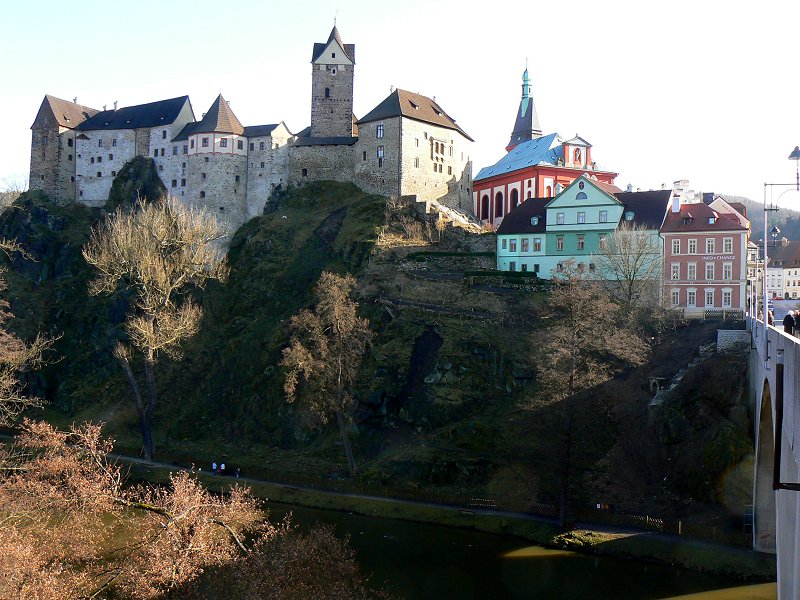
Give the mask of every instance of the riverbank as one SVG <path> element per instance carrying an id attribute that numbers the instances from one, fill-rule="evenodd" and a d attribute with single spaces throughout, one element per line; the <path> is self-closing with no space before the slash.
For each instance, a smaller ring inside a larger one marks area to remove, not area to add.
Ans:
<path id="1" fill-rule="evenodd" d="M 373 496 L 335 492 L 248 478 L 219 477 L 200 470 L 197 477 L 211 490 L 224 492 L 236 483 L 249 486 L 254 496 L 272 502 L 321 509 L 349 512 L 371 517 L 387 518 L 519 537 L 541 546 L 626 559 L 646 561 L 686 568 L 714 575 L 726 576 L 748 582 L 771 581 L 776 578 L 776 564 L 774 555 L 766 555 L 743 549 L 693 540 L 673 535 L 579 525 L 574 531 L 563 534 L 553 522 L 533 516 L 482 509 L 466 510 L 453 507 Z M 166 463 L 148 463 L 139 459 L 120 456 L 119 459 L 131 464 L 131 477 L 158 483 L 167 482 L 170 472 L 182 469 Z"/>

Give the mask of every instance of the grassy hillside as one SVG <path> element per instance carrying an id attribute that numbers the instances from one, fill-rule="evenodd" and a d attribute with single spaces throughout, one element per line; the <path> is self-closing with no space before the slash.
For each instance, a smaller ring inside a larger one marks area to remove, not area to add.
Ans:
<path id="1" fill-rule="evenodd" d="M 156 451 L 162 459 L 202 465 L 223 461 L 251 475 L 424 498 L 461 499 L 466 496 L 494 498 L 506 506 L 521 509 L 531 500 L 553 503 L 557 495 L 563 451 L 563 408 L 537 402 L 533 348 L 547 334 L 543 291 L 535 278 L 475 275 L 493 265 L 493 234 L 468 234 L 451 226 L 437 244 L 395 236 L 386 224 L 386 200 L 345 184 L 320 183 L 286 191 L 270 203 L 267 213 L 246 223 L 234 236 L 229 253 L 230 279 L 196 294 L 206 311 L 199 333 L 186 344 L 181 360 L 161 359 L 155 370 L 160 397 L 154 425 Z M 90 298 L 86 291 L 91 272 L 79 253 L 92 225 L 105 211 L 77 206 L 58 207 L 37 194 L 27 194 L 0 218 L 0 235 L 19 240 L 32 257 L 15 256 L 10 264 L 8 292 L 20 334 L 29 336 L 42 329 L 58 336 L 51 365 L 31 379 L 31 387 L 51 400 L 46 417 L 57 424 L 86 419 L 104 421 L 122 451 L 136 453 L 140 443 L 135 412 L 123 374 L 111 357 L 128 305 L 125 296 Z M 346 466 L 335 430 L 305 431 L 283 398 L 279 357 L 288 339 L 287 320 L 311 301 L 310 288 L 324 269 L 356 274 L 361 313 L 369 319 L 376 337 L 361 369 L 356 392 L 358 401 L 354 442 L 361 475 L 356 483 L 342 481 Z M 582 503 L 608 502 L 638 510 L 643 506 L 678 507 L 715 473 L 695 474 L 679 500 L 662 485 L 662 471 L 680 480 L 664 444 L 647 449 L 646 476 L 624 466 L 638 459 L 624 443 L 635 432 L 673 431 L 657 419 L 647 430 L 648 375 L 654 370 L 669 378 L 698 347 L 714 335 L 714 326 L 685 328 L 666 341 L 652 363 L 631 374 L 620 395 L 617 380 L 576 400 L 575 441 L 572 448 L 572 495 Z M 715 431 L 730 424 L 725 411 L 739 397 L 719 400 L 719 415 L 695 435 L 689 427 L 666 440 L 673 445 L 701 438 L 692 448 L 695 456 L 703 456 L 704 448 L 736 447 L 737 459 L 746 451 L 738 437 Z M 149 179 L 146 163 L 116 182 L 111 205 L 131 201 Z M 670 414 L 692 415 L 703 396 L 676 406 Z M 708 458 L 719 471 L 733 468 L 716 454 Z"/>

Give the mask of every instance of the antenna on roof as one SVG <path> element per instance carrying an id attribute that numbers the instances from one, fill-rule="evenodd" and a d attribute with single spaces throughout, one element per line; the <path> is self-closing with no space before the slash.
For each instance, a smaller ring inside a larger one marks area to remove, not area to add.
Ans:
<path id="1" fill-rule="evenodd" d="M 106 111 L 107 110 L 107 106 L 105 103 L 103 106 L 103 111 Z"/>
<path id="2" fill-rule="evenodd" d="M 77 104 L 77 97 L 74 97 L 73 99 L 73 103 Z"/>
<path id="3" fill-rule="evenodd" d="M 394 89 L 394 86 L 392 85 L 390 85 L 390 94 L 393 93 Z"/>
<path id="4" fill-rule="evenodd" d="M 117 109 L 118 102 L 116 99 L 114 102 L 114 111 L 118 110 Z"/>

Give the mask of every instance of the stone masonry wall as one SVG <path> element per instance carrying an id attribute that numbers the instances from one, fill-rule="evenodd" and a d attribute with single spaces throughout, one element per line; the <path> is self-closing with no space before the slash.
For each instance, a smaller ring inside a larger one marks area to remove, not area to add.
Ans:
<path id="1" fill-rule="evenodd" d="M 717 351 L 720 352 L 740 350 L 749 348 L 750 340 L 750 335 L 748 331 L 742 330 L 717 330 Z"/>
<path id="2" fill-rule="evenodd" d="M 108 198 L 113 180 L 125 163 L 135 157 L 134 151 L 136 134 L 133 130 L 103 130 L 83 132 L 76 141 L 77 158 L 76 174 L 77 201 L 90 206 L 104 206 Z"/>
<path id="3" fill-rule="evenodd" d="M 354 146 L 328 146 L 292 146 L 289 151 L 289 161 L 288 182 L 292 185 L 300 185 L 309 181 L 332 180 L 342 182 L 354 182 L 353 159 Z"/>
<path id="4" fill-rule="evenodd" d="M 312 64 L 312 96 L 311 135 L 315 137 L 322 136 L 352 136 L 353 102 L 354 64 Z M 326 88 L 329 92 L 326 98 Z"/>
<path id="5" fill-rule="evenodd" d="M 32 126 L 31 155 L 29 182 L 30 189 L 39 189 L 56 201 L 60 200 L 58 177 L 60 152 L 59 145 L 59 126 L 52 115 L 42 112 Z"/>
<path id="6" fill-rule="evenodd" d="M 247 217 L 246 207 L 247 187 L 247 159 L 245 155 L 237 154 L 201 154 L 188 155 L 188 177 L 186 194 L 182 198 L 185 203 L 198 207 L 202 207 L 218 217 L 218 221 L 227 224 L 228 235 L 233 235 L 238 227 L 244 223 Z"/>
<path id="7" fill-rule="evenodd" d="M 280 126 L 273 131 L 271 136 L 253 138 L 249 138 L 247 175 L 248 174 L 246 213 L 249 219 L 262 214 L 264 207 L 274 188 L 285 185 L 287 181 L 288 161 L 288 148 L 287 143 L 291 135 L 284 127 Z"/>
<path id="8" fill-rule="evenodd" d="M 401 143 L 401 119 L 399 117 L 364 124 L 359 127 L 359 139 L 354 148 L 354 164 L 355 180 L 361 189 L 367 192 L 387 196 L 400 197 L 400 174 L 399 170 Z M 378 132 L 381 125 L 382 135 Z"/>

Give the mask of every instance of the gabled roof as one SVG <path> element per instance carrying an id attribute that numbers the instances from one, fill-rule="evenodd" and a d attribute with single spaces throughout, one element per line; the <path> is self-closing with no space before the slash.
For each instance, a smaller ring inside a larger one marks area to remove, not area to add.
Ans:
<path id="1" fill-rule="evenodd" d="M 377 106 L 358 121 L 358 125 L 370 122 L 401 116 L 415 120 L 429 123 L 457 131 L 469 140 L 474 141 L 435 101 L 425 96 L 400 89 L 396 89 Z"/>
<path id="2" fill-rule="evenodd" d="M 244 126 L 244 137 L 263 137 L 270 136 L 273 130 L 278 127 L 279 123 L 271 124 L 251 126 Z"/>
<path id="3" fill-rule="evenodd" d="M 44 110 L 49 110 L 53 115 L 58 125 L 67 128 L 75 129 L 82 123 L 99 112 L 98 110 L 65 100 L 49 95 L 45 96 L 36 117 Z"/>
<path id="4" fill-rule="evenodd" d="M 648 229 L 660 230 L 663 223 L 671 195 L 671 190 L 658 190 L 654 191 L 634 192 L 618 192 L 614 194 L 617 199 L 624 207 L 623 214 L 619 224 L 630 223 Z M 634 212 L 632 221 L 625 221 L 625 212 Z"/>
<path id="5" fill-rule="evenodd" d="M 581 137 L 576 134 L 576 136 L 569 140 L 563 143 L 565 144 L 582 146 L 589 147 L 593 147 L 590 143 Z"/>
<path id="6" fill-rule="evenodd" d="M 531 198 L 526 200 L 515 208 L 508 212 L 499 226 L 496 233 L 499 235 L 508 235 L 534 233 L 545 233 L 546 229 L 546 206 L 553 198 Z M 532 221 L 533 217 L 539 217 L 538 222 L 535 226 Z"/>
<path id="7" fill-rule="evenodd" d="M 769 257 L 770 267 L 775 268 L 796 268 L 800 267 L 800 242 L 796 241 L 787 241 L 779 245 L 771 251 Z"/>
<path id="8" fill-rule="evenodd" d="M 321 55 L 331 42 L 331 41 L 335 40 L 342 49 L 347 57 L 355 64 L 355 44 L 344 44 L 338 31 L 338 29 L 335 24 L 326 43 L 314 43 L 312 54 L 311 63 L 315 62 Z"/>
<path id="9" fill-rule="evenodd" d="M 172 124 L 180 113 L 184 106 L 189 100 L 188 95 L 175 98 L 113 110 L 101 111 L 82 123 L 77 129 L 83 131 L 133 129 L 159 126 Z"/>
<path id="10" fill-rule="evenodd" d="M 687 204 L 680 204 L 680 212 L 667 211 L 662 228 L 662 232 L 672 233 L 689 232 L 741 231 L 745 231 L 748 229 L 740 224 L 733 216 L 717 212 L 703 202 Z M 715 219 L 713 224 L 708 222 L 711 217 Z"/>
<path id="11" fill-rule="evenodd" d="M 504 174 L 544 163 L 554 165 L 560 156 L 561 148 L 560 144 L 555 144 L 558 134 L 554 133 L 524 142 L 516 146 L 494 165 L 482 168 L 472 181 L 476 181 L 490 177 Z"/>
<path id="12" fill-rule="evenodd" d="M 244 127 L 235 115 L 227 102 L 220 93 L 192 133 L 230 133 L 238 135 L 244 135 Z"/>
<path id="13" fill-rule="evenodd" d="M 594 187 L 608 197 L 609 201 L 615 204 L 619 202 L 614 194 L 621 192 L 616 186 L 602 183 L 589 177 L 585 173 L 571 182 L 560 192 L 552 199 L 548 206 L 556 204 L 561 198 L 565 198 L 567 205 L 573 204 L 571 197 L 577 188 L 579 194 L 583 188 L 585 193 L 585 186 L 587 183 Z"/>

